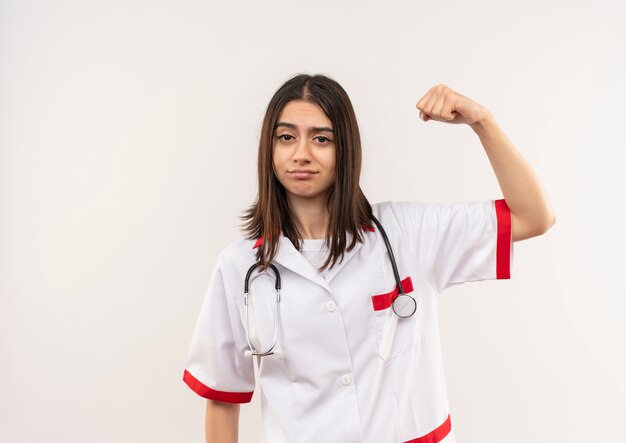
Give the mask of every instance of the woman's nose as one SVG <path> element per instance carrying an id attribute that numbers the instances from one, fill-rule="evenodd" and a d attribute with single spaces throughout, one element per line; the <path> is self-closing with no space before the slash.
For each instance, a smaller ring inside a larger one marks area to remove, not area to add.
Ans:
<path id="1" fill-rule="evenodd" d="M 310 148 L 308 142 L 305 138 L 302 138 L 296 143 L 293 157 L 296 161 L 300 160 L 301 161 L 309 161 L 311 158 L 311 153 Z"/>

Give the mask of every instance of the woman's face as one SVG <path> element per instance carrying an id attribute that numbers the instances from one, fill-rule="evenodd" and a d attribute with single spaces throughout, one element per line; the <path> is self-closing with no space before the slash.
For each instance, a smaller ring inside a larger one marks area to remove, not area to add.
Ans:
<path id="1" fill-rule="evenodd" d="M 300 100 L 293 100 L 286 104 L 279 115 L 278 121 L 273 134 L 273 163 L 274 171 L 279 181 L 285 188 L 290 199 L 297 198 L 304 198 L 309 199 L 324 196 L 335 181 L 335 161 L 336 157 L 334 136 L 331 122 L 318 105 Z"/>

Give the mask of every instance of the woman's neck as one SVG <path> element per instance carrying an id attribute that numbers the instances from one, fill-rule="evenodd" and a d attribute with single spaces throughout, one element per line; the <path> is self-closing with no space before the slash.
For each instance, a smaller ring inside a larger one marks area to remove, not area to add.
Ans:
<path id="1" fill-rule="evenodd" d="M 320 239 L 326 237 L 326 232 L 330 217 L 326 204 L 326 195 L 311 198 L 290 196 L 289 201 L 290 208 L 294 222 L 303 239 Z"/>

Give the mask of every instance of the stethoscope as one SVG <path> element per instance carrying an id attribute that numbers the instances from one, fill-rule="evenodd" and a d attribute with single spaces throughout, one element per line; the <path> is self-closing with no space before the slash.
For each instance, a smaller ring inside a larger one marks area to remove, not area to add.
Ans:
<path id="1" fill-rule="evenodd" d="M 249 311 L 249 280 L 252 273 L 263 262 L 257 262 L 250 267 L 246 274 L 244 285 L 244 293 L 246 336 L 249 348 L 245 353 L 246 356 L 254 355 L 259 357 L 271 355 L 279 352 L 274 349 L 276 345 L 280 324 L 280 320 L 281 280 L 280 273 L 273 264 L 269 264 L 275 275 L 276 305 L 276 310 L 273 341 L 271 346 L 267 350 L 263 351 L 257 350 L 253 345 L 250 338 Z M 398 296 L 392 301 L 392 310 L 399 318 L 406 318 L 410 317 L 416 312 L 417 306 L 417 302 L 411 295 L 404 293 L 393 251 L 385 231 L 377 218 L 372 215 L 373 220 L 378 227 L 383 237 L 385 244 L 392 266 L 398 292 Z"/>

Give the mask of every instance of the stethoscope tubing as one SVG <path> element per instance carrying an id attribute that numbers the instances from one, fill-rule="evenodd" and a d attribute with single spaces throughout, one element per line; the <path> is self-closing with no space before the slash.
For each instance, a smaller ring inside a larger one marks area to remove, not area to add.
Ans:
<path id="1" fill-rule="evenodd" d="M 250 339 L 249 328 L 249 296 L 249 282 L 250 276 L 255 269 L 263 263 L 261 262 L 257 262 L 250 267 L 246 274 L 244 285 L 245 322 L 246 324 L 246 336 L 249 348 L 248 355 L 265 356 L 273 354 L 273 350 L 277 342 L 278 332 L 280 325 L 280 301 L 281 279 L 280 274 L 274 264 L 269 264 L 270 268 L 274 271 L 275 275 L 276 305 L 276 311 L 274 333 L 272 344 L 268 350 L 264 351 L 257 351 L 253 346 Z"/>
<path id="2" fill-rule="evenodd" d="M 250 277 L 253 271 L 263 263 L 258 262 L 251 265 L 246 274 L 244 284 L 244 293 L 246 336 L 249 348 L 245 351 L 246 355 L 255 355 L 261 357 L 277 353 L 274 349 L 276 345 L 280 323 L 281 279 L 279 271 L 271 262 L 269 266 L 273 271 L 275 275 L 276 305 L 276 310 L 274 334 L 272 345 L 265 351 L 259 351 L 254 348 L 250 339 L 249 326 L 249 283 Z M 402 285 L 393 250 L 385 231 L 381 224 L 376 217 L 372 215 L 372 219 L 379 229 L 383 238 L 389 257 L 392 267 L 398 293 L 392 304 L 392 310 L 398 317 L 405 318 L 412 316 L 416 310 L 417 306 L 415 299 L 403 291 Z M 396 304 L 404 306 L 401 314 L 396 308 Z M 404 307 L 409 306 L 408 311 Z"/>
<path id="3" fill-rule="evenodd" d="M 380 223 L 376 217 L 372 215 L 372 219 L 379 229 L 383 238 L 391 262 L 395 280 L 396 281 L 396 285 L 400 295 L 405 295 L 403 290 L 399 273 L 393 252 L 391 245 L 385 231 Z"/>

